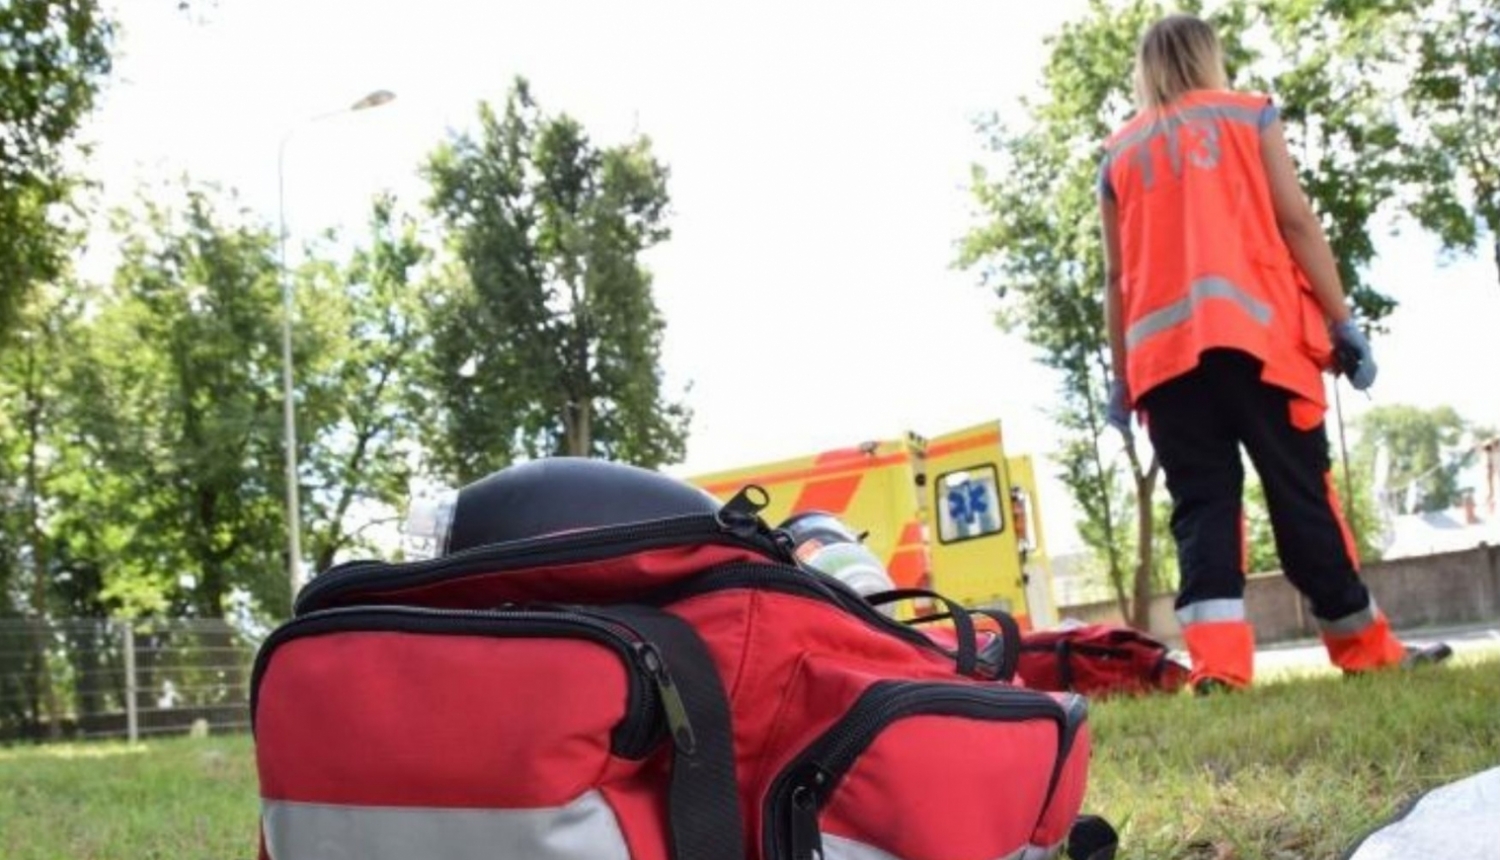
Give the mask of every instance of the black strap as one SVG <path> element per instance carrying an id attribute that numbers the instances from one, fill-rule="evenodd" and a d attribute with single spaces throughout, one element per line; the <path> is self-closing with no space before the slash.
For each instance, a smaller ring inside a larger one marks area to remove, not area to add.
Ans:
<path id="1" fill-rule="evenodd" d="M 999 653 L 995 654 L 992 649 L 986 648 L 980 658 L 985 662 L 994 666 L 995 676 L 998 680 L 1009 682 L 1013 680 L 1018 666 L 1022 639 L 1019 625 L 1012 616 L 1005 612 L 993 609 L 978 609 L 973 612 L 993 620 L 1000 628 Z"/>
<path id="2" fill-rule="evenodd" d="M 1071 664 L 1072 650 L 1072 642 L 1066 638 L 1059 638 L 1055 646 L 1055 650 L 1058 664 L 1058 674 L 1059 684 L 1063 690 L 1072 692 L 1074 685 L 1074 677 Z"/>
<path id="3" fill-rule="evenodd" d="M 1164 650 L 1153 663 L 1149 678 L 1151 682 L 1154 686 L 1159 686 L 1169 660 L 1169 654 Z"/>
<path id="4" fill-rule="evenodd" d="M 967 610 L 956 602 L 929 590 L 910 588 L 903 588 L 867 595 L 865 599 L 870 604 L 876 606 L 908 600 L 927 599 L 941 602 L 947 611 L 946 615 L 925 616 L 909 623 L 918 623 L 949 618 L 953 620 L 957 636 L 956 668 L 960 675 L 975 676 L 978 664 L 975 628 Z"/>
<path id="5" fill-rule="evenodd" d="M 673 731 L 673 755 L 668 811 L 674 860 L 744 860 L 745 839 L 735 767 L 730 706 L 721 679 L 704 642 L 688 622 L 652 607 L 612 606 L 596 612 L 619 621 L 656 649 L 665 661 L 666 672 L 655 680 L 677 689 L 691 729 Z"/>
<path id="6" fill-rule="evenodd" d="M 1071 860 L 1114 860 L 1118 847 L 1118 834 L 1111 824 L 1103 817 L 1091 815 L 1080 815 L 1071 827 L 1067 842 L 1067 857 Z"/>

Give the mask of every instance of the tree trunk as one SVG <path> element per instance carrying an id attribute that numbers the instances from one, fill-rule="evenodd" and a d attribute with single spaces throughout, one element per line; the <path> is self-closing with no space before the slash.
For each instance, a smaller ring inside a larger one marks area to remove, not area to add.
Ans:
<path id="1" fill-rule="evenodd" d="M 579 457 L 591 456 L 591 401 L 587 398 L 581 398 L 568 405 L 565 423 L 565 455 Z"/>
<path id="2" fill-rule="evenodd" d="M 1130 598 L 1125 589 L 1125 577 L 1124 573 L 1117 564 L 1112 564 L 1109 573 L 1111 583 L 1114 589 L 1117 608 L 1122 619 L 1130 619 L 1133 613 Z"/>
<path id="3" fill-rule="evenodd" d="M 581 405 L 580 414 L 579 445 L 577 456 L 588 457 L 592 451 L 592 401 L 586 398 Z"/>
<path id="4" fill-rule="evenodd" d="M 1130 618 L 1129 603 L 1124 584 L 1125 575 L 1120 566 L 1119 549 L 1114 538 L 1114 522 L 1111 502 L 1113 486 L 1113 471 L 1106 468 L 1103 457 L 1098 447 L 1104 429 L 1091 422 L 1093 465 L 1101 494 L 1100 501 L 1103 517 L 1103 529 L 1105 533 L 1105 551 L 1108 563 L 1108 578 L 1114 589 L 1117 605 L 1122 618 Z M 1102 407 L 1092 396 L 1092 389 L 1086 388 L 1084 392 L 1089 416 L 1098 416 Z"/>
<path id="5" fill-rule="evenodd" d="M 354 449 L 343 469 L 344 483 L 328 524 L 328 531 L 316 546 L 314 573 L 319 574 L 331 568 L 337 553 L 343 546 L 346 536 L 343 527 L 344 520 L 354 499 L 356 486 L 362 482 L 365 459 L 369 444 L 378 429 L 378 425 L 372 425 L 361 430 Z M 377 397 L 385 382 L 384 376 L 377 388 Z"/>
<path id="6" fill-rule="evenodd" d="M 1491 232 L 1494 237 L 1493 255 L 1495 264 L 1497 281 L 1500 281 L 1500 224 L 1490 224 Z"/>
<path id="7" fill-rule="evenodd" d="M 1130 623 L 1132 627 L 1148 633 L 1151 629 L 1151 609 L 1155 578 L 1154 540 L 1155 520 L 1152 502 L 1158 473 L 1157 465 L 1154 461 L 1149 469 L 1136 477 L 1137 516 L 1137 558 Z"/>
<path id="8" fill-rule="evenodd" d="M 61 706 L 48 664 L 48 567 L 49 561 L 41 526 L 38 502 L 40 476 L 39 472 L 40 424 L 43 405 L 36 366 L 36 349 L 33 336 L 27 340 L 25 384 L 27 441 L 26 463 L 27 532 L 30 545 L 30 562 L 33 574 L 31 608 L 37 624 L 32 627 L 37 689 L 46 703 L 49 739 L 61 739 Z"/>

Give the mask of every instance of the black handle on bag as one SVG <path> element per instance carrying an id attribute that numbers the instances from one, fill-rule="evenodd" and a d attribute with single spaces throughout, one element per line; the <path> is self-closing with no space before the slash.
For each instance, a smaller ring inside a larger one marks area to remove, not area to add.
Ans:
<path id="1" fill-rule="evenodd" d="M 948 613 L 916 619 L 920 622 L 952 618 L 957 636 L 956 668 L 959 674 L 974 677 L 978 666 L 976 631 L 968 610 L 950 599 L 929 590 L 909 588 L 893 590 L 867 595 L 865 600 L 872 605 L 877 606 L 908 600 L 925 599 L 937 601 L 946 608 Z"/>
<path id="2" fill-rule="evenodd" d="M 1011 615 L 1003 611 L 991 609 L 979 609 L 972 612 L 991 619 L 1000 627 L 1001 637 L 997 642 L 999 654 L 994 654 L 989 646 L 980 655 L 981 662 L 995 666 L 995 676 L 999 681 L 1009 682 L 1014 679 L 1019 663 L 1021 640 L 1021 633 L 1019 625 Z"/>
<path id="3" fill-rule="evenodd" d="M 1013 681 L 1018 668 L 1021 649 L 1021 636 L 1018 623 L 1006 612 L 992 609 L 967 610 L 970 615 L 981 615 L 995 621 L 1002 631 L 999 637 L 981 649 L 977 648 L 978 631 L 975 632 L 978 667 L 988 670 L 984 677 L 1009 683 Z M 906 623 L 912 626 L 952 618 L 951 613 L 944 612 L 912 619 Z"/>

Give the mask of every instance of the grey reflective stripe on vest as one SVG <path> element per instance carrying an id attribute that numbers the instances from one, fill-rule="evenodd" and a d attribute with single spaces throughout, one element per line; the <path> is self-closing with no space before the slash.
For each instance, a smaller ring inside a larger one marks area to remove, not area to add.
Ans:
<path id="1" fill-rule="evenodd" d="M 1244 599 L 1210 599 L 1189 604 L 1176 611 L 1176 616 L 1180 625 L 1184 626 L 1195 623 L 1242 621 L 1246 618 Z"/>
<path id="2" fill-rule="evenodd" d="M 1192 282 L 1186 297 L 1146 314 L 1129 327 L 1126 333 L 1126 351 L 1133 351 L 1144 342 L 1161 333 L 1190 320 L 1198 305 L 1207 300 L 1227 300 L 1241 308 L 1260 326 L 1269 328 L 1273 317 L 1272 307 L 1225 278 L 1217 276 L 1205 276 Z"/>
<path id="3" fill-rule="evenodd" d="M 1378 609 L 1372 596 L 1369 605 L 1365 608 L 1335 620 L 1317 619 L 1319 628 L 1323 632 L 1339 636 L 1351 636 L 1361 633 L 1375 623 L 1378 616 Z"/>
<path id="4" fill-rule="evenodd" d="M 509 810 L 348 806 L 263 800 L 263 826 L 267 849 L 272 860 L 417 860 L 422 857 L 446 860 L 492 860 L 509 857 L 537 860 L 629 860 L 630 855 L 613 811 L 598 792 L 588 792 L 565 807 Z"/>
<path id="5" fill-rule="evenodd" d="M 821 856 L 824 860 L 902 860 L 902 858 L 871 846 L 846 838 L 824 833 L 822 837 L 823 849 Z M 993 859 L 996 860 L 1047 860 L 1057 856 L 1056 852 L 1049 854 L 1036 854 L 1027 852 L 1039 850 L 1035 848 L 1024 848 L 1019 851 Z"/>
<path id="6" fill-rule="evenodd" d="M 1163 137 L 1189 122 L 1214 121 L 1220 120 L 1247 125 L 1259 130 L 1261 114 L 1265 106 L 1254 107 L 1239 105 L 1194 105 L 1166 113 L 1124 135 L 1109 147 L 1106 157 L 1106 164 L 1110 165 L 1125 152 L 1156 137 Z"/>

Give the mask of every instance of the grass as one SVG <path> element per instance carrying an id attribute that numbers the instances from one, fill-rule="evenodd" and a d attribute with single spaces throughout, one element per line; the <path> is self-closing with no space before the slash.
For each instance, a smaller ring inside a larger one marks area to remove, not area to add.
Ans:
<path id="1" fill-rule="evenodd" d="M 1202 699 L 1180 696 L 1098 702 L 1092 711 L 1095 752 L 1087 810 L 1107 815 L 1122 832 L 1121 860 L 1275 860 L 1339 858 L 1359 836 L 1381 823 L 1418 792 L 1500 764 L 1500 660 L 1493 654 L 1428 671 L 1345 681 L 1337 677 L 1290 677 L 1238 694 Z M 0 858 L 25 860 L 253 860 L 255 849 L 257 791 L 250 740 L 233 738 L 0 749 Z"/>
<path id="2" fill-rule="evenodd" d="M 1121 860 L 1278 860 L 1340 858 L 1363 834 L 1385 822 L 1417 793 L 1500 764 L 1500 660 L 1490 655 L 1456 659 L 1442 668 L 1345 680 L 1340 675 L 1293 676 L 1240 693 L 1199 699 L 1184 695 L 1096 703 L 1091 714 L 1095 752 L 1087 806 L 1111 819 L 1121 833 Z"/>
<path id="3" fill-rule="evenodd" d="M 0 857 L 13 860 L 254 860 L 257 842 L 259 804 L 251 741 L 244 736 L 195 740 L 180 739 L 152 741 L 139 744 L 103 743 L 0 749 Z"/>

